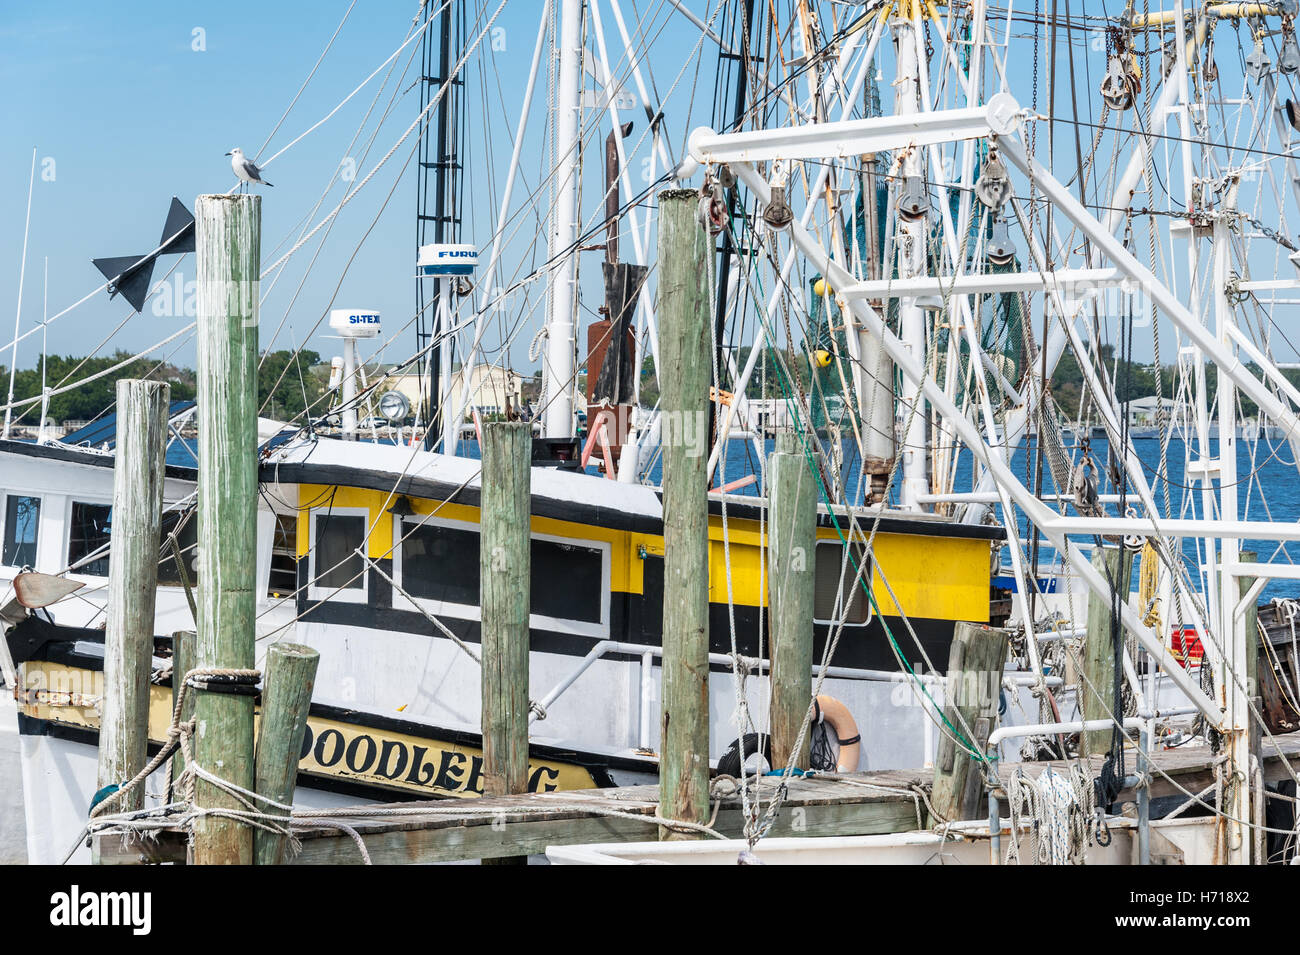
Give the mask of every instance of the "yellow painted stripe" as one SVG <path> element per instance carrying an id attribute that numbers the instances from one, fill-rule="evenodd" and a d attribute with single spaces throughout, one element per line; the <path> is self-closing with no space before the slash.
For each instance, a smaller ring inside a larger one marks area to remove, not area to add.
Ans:
<path id="1" fill-rule="evenodd" d="M 923 618 L 987 622 L 989 600 L 989 541 L 938 535 L 879 533 L 874 540 L 875 558 L 888 577 L 904 614 Z M 721 516 L 710 516 L 709 599 L 717 604 L 731 601 L 740 606 L 763 607 L 767 604 L 763 559 L 766 538 L 758 521 L 728 518 L 726 530 L 729 546 L 725 546 Z M 611 553 L 612 592 L 644 595 L 644 556 L 663 556 L 663 537 L 534 515 L 530 521 L 533 533 L 608 543 Z M 299 500 L 303 513 L 297 528 L 297 549 L 300 557 L 307 555 L 310 544 L 306 509 L 344 508 L 365 509 L 369 516 L 368 555 L 373 559 L 390 558 L 394 546 L 393 521 L 387 511 L 394 499 L 385 492 L 359 488 L 300 485 Z M 415 513 L 473 524 L 479 523 L 478 507 L 408 497 Z M 872 579 L 873 596 L 887 617 L 900 614 L 877 572 Z M 818 529 L 818 541 L 839 540 L 834 528 Z"/>

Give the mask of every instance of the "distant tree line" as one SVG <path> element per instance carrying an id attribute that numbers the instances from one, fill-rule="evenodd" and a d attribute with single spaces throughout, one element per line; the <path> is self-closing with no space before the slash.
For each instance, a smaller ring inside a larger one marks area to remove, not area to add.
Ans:
<path id="1" fill-rule="evenodd" d="M 1117 398 L 1121 403 L 1158 394 L 1165 399 L 1177 397 L 1178 370 L 1176 365 L 1168 364 L 1159 369 L 1159 378 L 1154 363 L 1115 359 L 1113 346 L 1102 346 L 1101 354 L 1107 373 L 1111 378 Z M 1062 412 L 1070 418 L 1077 417 L 1084 392 L 1083 374 L 1073 352 L 1066 350 L 1051 377 L 1051 392 Z M 1217 393 L 1218 367 L 1207 360 L 1205 371 L 1208 402 L 1213 402 Z M 1254 401 L 1238 392 L 1238 406 L 1243 417 L 1255 417 L 1259 410 Z M 1300 387 L 1300 369 L 1285 369 L 1281 372 L 1291 384 Z M 1261 368 L 1251 363 L 1247 368 L 1257 377 L 1261 377 Z"/>
<path id="2" fill-rule="evenodd" d="M 129 362 L 122 367 L 50 399 L 47 415 L 54 422 L 94 420 L 113 408 L 117 380 L 131 378 L 164 381 L 170 385 L 172 400 L 192 400 L 196 394 L 196 376 L 192 369 L 142 357 Z M 281 350 L 263 354 L 258 374 L 259 402 L 264 416 L 286 420 L 295 417 L 311 404 L 315 415 L 323 414 L 326 409 L 318 400 L 327 388 L 328 370 L 319 369 L 320 357 L 318 352 Z M 18 370 L 14 377 L 14 397 L 16 401 L 41 396 L 43 379 L 47 387 L 54 389 L 91 377 L 129 359 L 130 353 L 120 350 L 111 355 L 83 358 L 53 355 L 41 358 L 33 368 Z M 18 425 L 39 426 L 40 404 L 35 403 L 14 413 Z M 0 396 L 7 395 L 10 369 L 0 364 Z"/>

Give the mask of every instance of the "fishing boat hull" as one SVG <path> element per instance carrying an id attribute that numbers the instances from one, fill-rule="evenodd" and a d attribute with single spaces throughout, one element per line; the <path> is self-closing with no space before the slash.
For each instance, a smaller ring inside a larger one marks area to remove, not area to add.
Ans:
<path id="1" fill-rule="evenodd" d="M 309 644 L 321 652 L 308 736 L 300 766 L 300 800 L 471 797 L 480 793 L 478 554 L 478 462 L 403 448 L 321 439 L 275 452 L 262 466 L 258 548 L 259 660 L 274 639 Z M 535 704 L 530 785 L 569 789 L 647 781 L 656 774 L 664 591 L 662 507 L 657 490 L 539 466 L 533 470 L 534 605 L 531 623 L 530 696 Z M 920 709 L 939 699 L 954 624 L 990 620 L 989 553 L 1001 528 L 972 527 L 923 516 L 823 508 L 817 521 L 819 588 L 815 659 L 829 665 L 821 691 L 844 703 L 862 732 L 862 769 L 920 766 L 932 757 L 936 733 Z M 84 824 L 96 780 L 94 756 L 102 682 L 102 596 L 98 601 L 69 598 L 9 629 L 6 642 L 16 667 L 31 859 L 57 862 Z M 760 499 L 710 496 L 710 763 L 714 764 L 767 724 L 765 510 Z M 68 565 L 75 528 L 53 520 L 87 502 L 111 502 L 112 456 L 29 446 L 0 449 L 22 465 L 22 483 L 3 490 L 41 500 L 32 565 L 56 575 Z M 159 587 L 157 633 L 193 628 L 184 586 Z M 165 679 L 152 689 L 150 739 L 164 740 L 171 693 Z M 193 490 L 190 471 L 171 471 L 167 502 L 181 507 Z M 351 552 L 363 541 L 364 561 L 334 574 L 322 555 Z M 342 528 L 361 535 L 341 549 L 329 534 Z M 83 575 L 88 589 L 102 595 L 106 576 Z M 166 638 L 159 638 L 158 670 L 166 668 Z"/>

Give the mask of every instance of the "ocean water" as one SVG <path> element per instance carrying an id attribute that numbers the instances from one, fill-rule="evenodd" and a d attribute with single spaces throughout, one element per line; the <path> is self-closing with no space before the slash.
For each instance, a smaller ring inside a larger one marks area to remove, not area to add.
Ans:
<path id="1" fill-rule="evenodd" d="M 1300 478 L 1288 443 L 1261 438 L 1257 441 L 1239 440 L 1237 453 L 1239 509 L 1244 520 L 1293 523 L 1300 519 Z M 1184 475 L 1186 448 L 1182 439 L 1171 439 L 1167 454 L 1167 472 L 1161 469 L 1159 441 L 1151 439 L 1135 439 L 1134 445 L 1158 505 L 1164 509 L 1167 493 L 1172 516 L 1192 518 L 1201 516 L 1200 492 L 1187 483 Z M 770 455 L 775 445 L 771 439 L 732 438 L 718 481 L 729 482 L 760 472 L 760 455 Z M 1261 562 L 1295 562 L 1300 559 L 1300 544 L 1262 540 L 1242 540 L 1242 551 L 1254 551 Z M 848 500 L 861 500 L 856 447 L 851 440 L 843 441 L 843 469 Z M 1012 470 L 1028 487 L 1033 487 L 1033 468 L 1038 454 L 1031 441 L 1012 457 Z M 196 464 L 193 444 L 176 440 L 168 449 L 167 462 L 192 467 Z M 1273 580 L 1262 593 L 1261 601 L 1284 596 L 1300 596 L 1300 581 Z M 1089 448 L 1105 486 L 1109 451 L 1105 438 L 1094 438 Z M 1201 540 L 1186 537 L 1182 548 L 1191 575 L 1199 577 Z M 972 487 L 972 456 L 965 450 L 958 460 L 955 488 L 962 490 Z M 1050 573 L 1058 558 L 1051 546 L 1039 546 L 1040 572 Z M 476 440 L 459 441 L 458 455 L 477 459 L 481 454 Z M 662 477 L 662 459 L 656 455 L 648 475 L 656 484 Z M 761 493 L 760 481 L 735 490 L 738 495 L 755 496 Z M 1080 448 L 1076 445 L 1066 447 L 1073 461 L 1081 460 Z M 1050 476 L 1044 476 L 1045 494 L 1054 491 Z M 1109 513 L 1118 515 L 1118 504 L 1106 504 Z M 1101 486 L 1101 493 L 1117 493 L 1115 488 Z M 823 450 L 829 452 L 829 440 L 820 439 Z"/>

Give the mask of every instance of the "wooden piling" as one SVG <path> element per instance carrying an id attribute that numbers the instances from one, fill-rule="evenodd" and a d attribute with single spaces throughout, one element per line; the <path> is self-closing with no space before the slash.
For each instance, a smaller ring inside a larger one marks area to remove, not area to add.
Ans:
<path id="1" fill-rule="evenodd" d="M 270 645 L 266 658 L 255 767 L 255 792 L 284 805 L 292 805 L 302 745 L 307 723 L 319 656 L 318 650 L 307 646 L 283 642 Z M 254 836 L 254 853 L 256 865 L 276 865 L 283 863 L 287 839 L 283 836 L 264 829 L 256 829 Z M 282 811 L 274 807 L 262 806 L 267 812 L 279 815 Z"/>
<path id="2" fill-rule="evenodd" d="M 106 615 L 103 710 L 99 743 L 97 788 L 129 781 L 145 767 L 147 756 L 149 685 L 153 639 L 170 389 L 167 383 L 137 380 L 119 380 L 116 390 L 116 438 L 110 567 Z M 144 787 L 139 785 L 116 802 L 115 811 L 136 811 L 143 807 Z"/>
<path id="3" fill-rule="evenodd" d="M 963 621 L 956 624 L 949 656 L 944 715 L 946 721 L 941 735 L 935 767 L 931 802 L 936 816 L 948 821 L 981 818 L 985 810 L 983 779 L 979 757 L 972 755 L 968 748 L 981 755 L 987 753 L 987 742 L 997 723 L 1002 679 L 1009 647 L 1009 630 Z M 962 738 L 965 747 L 959 747 L 953 736 L 954 729 Z"/>
<path id="4" fill-rule="evenodd" d="M 710 376 L 709 279 L 713 255 L 712 244 L 698 217 L 699 195 L 694 189 L 671 189 L 659 193 L 659 332 L 663 466 L 664 584 L 660 764 L 660 813 L 667 818 L 702 823 L 708 820 L 709 801 L 708 612 L 708 576 L 707 425 Z M 661 828 L 663 839 L 694 838 L 695 834 Z"/>
<path id="5" fill-rule="evenodd" d="M 767 549 L 771 668 L 770 730 L 773 768 L 786 767 L 808 715 L 811 699 L 817 497 L 817 481 L 803 454 L 774 453 L 769 458 L 770 499 Z M 810 741 L 806 733 L 793 763 L 798 768 L 809 768 Z"/>
<path id="6" fill-rule="evenodd" d="M 531 428 L 524 422 L 494 422 L 483 427 L 480 541 L 480 588 L 482 623 L 482 714 L 484 795 L 503 796 L 526 793 L 528 782 L 529 653 L 529 622 L 531 593 L 530 524 Z M 526 856 L 482 860 L 486 863 L 525 864 Z"/>
<path id="7" fill-rule="evenodd" d="M 253 195 L 202 195 L 196 201 L 198 469 L 198 580 L 197 663 L 203 668 L 253 669 L 255 657 L 257 460 L 257 332 L 260 264 L 260 197 Z M 200 691 L 195 702 L 197 723 L 195 758 L 201 768 L 244 789 L 252 789 L 254 781 L 253 696 Z M 253 829 L 239 821 L 206 815 L 195 822 L 194 861 L 198 864 L 250 864 L 253 860 Z M 204 808 L 242 808 L 239 802 L 212 783 L 198 781 L 196 799 Z"/>
<path id="8" fill-rule="evenodd" d="M 1112 609 L 1110 599 L 1092 594 L 1088 596 L 1087 633 L 1082 661 L 1083 665 L 1079 689 L 1084 720 L 1109 719 L 1114 708 L 1115 648 L 1112 631 Z M 1093 554 L 1092 563 L 1102 576 L 1118 590 L 1121 601 L 1128 601 L 1134 556 L 1122 546 L 1105 546 Z M 1110 747 L 1111 729 L 1083 733 L 1082 750 L 1085 755 L 1105 754 Z M 1122 719 L 1123 714 L 1116 713 L 1115 718 Z"/>
<path id="9" fill-rule="evenodd" d="M 172 701 L 173 713 L 180 695 L 185 674 L 196 667 L 196 631 L 177 631 L 172 634 Z M 173 785 L 179 780 L 184 768 L 185 761 L 178 746 L 171 761 Z M 194 703 L 197 691 L 191 689 L 186 698 L 184 707 L 180 715 L 180 722 L 186 722 L 194 716 Z"/>

